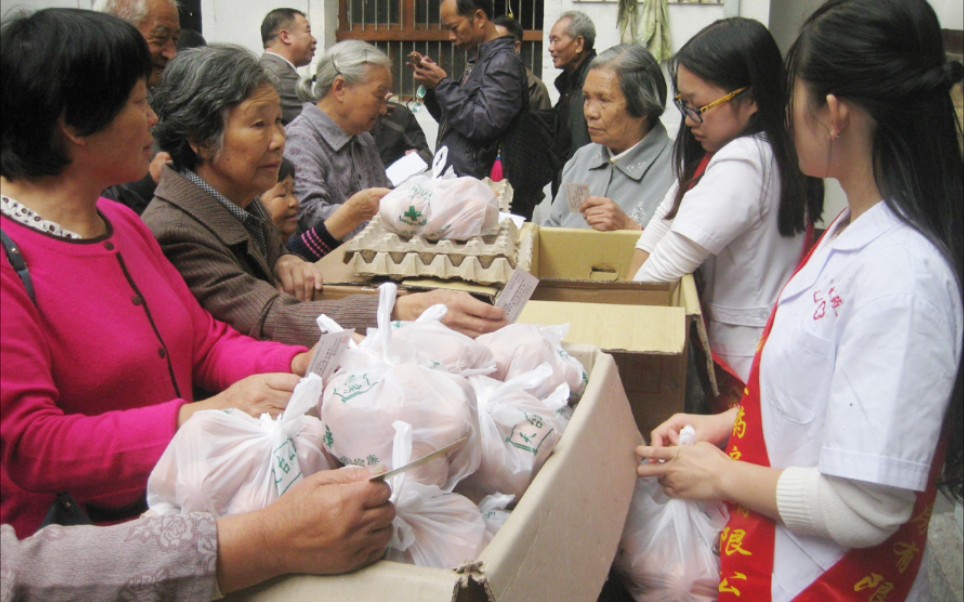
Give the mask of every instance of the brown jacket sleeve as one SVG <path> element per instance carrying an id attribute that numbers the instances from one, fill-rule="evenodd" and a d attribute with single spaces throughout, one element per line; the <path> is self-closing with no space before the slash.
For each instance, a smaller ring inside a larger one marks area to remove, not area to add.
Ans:
<path id="1" fill-rule="evenodd" d="M 363 329 L 376 324 L 377 295 L 363 295 L 337 300 L 321 300 L 301 302 L 275 288 L 273 268 L 283 249 L 279 235 L 270 222 L 264 225 L 269 252 L 267 258 L 261 253 L 243 225 L 213 198 L 171 169 L 165 169 L 154 200 L 142 217 L 155 234 L 166 256 L 177 268 L 200 303 L 216 318 L 232 325 L 236 330 L 254 337 L 292 344 L 310 346 L 317 342 L 320 332 L 315 321 L 318 315 L 325 313 L 345 328 Z"/>

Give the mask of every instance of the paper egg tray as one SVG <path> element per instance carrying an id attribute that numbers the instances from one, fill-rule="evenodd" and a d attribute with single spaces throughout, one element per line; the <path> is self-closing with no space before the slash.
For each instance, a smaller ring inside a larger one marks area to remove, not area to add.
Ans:
<path id="1" fill-rule="evenodd" d="M 377 216 L 359 235 L 347 243 L 344 260 L 354 269 L 356 275 L 365 278 L 383 276 L 395 279 L 416 278 L 459 279 L 484 285 L 505 284 L 517 266 L 527 269 L 531 263 L 532 241 L 528 236 L 521 240 L 519 231 L 510 220 L 502 221 L 497 234 L 475 237 L 464 242 L 447 240 L 432 242 L 420 236 L 404 239 L 382 227 Z"/>

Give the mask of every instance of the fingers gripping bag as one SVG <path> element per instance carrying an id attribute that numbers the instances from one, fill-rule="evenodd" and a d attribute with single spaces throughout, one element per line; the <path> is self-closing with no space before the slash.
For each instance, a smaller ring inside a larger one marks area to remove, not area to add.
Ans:
<path id="1" fill-rule="evenodd" d="M 588 381 L 588 374 L 580 362 L 566 352 L 561 343 L 568 332 L 568 325 L 554 326 L 540 326 L 520 324 L 510 324 L 494 332 L 479 336 L 476 341 L 490 349 L 496 362 L 497 370 L 489 376 L 501 380 L 510 380 L 516 376 L 530 372 L 543 363 L 548 363 L 552 368 L 552 376 L 529 392 L 542 399 L 551 394 L 562 382 L 567 384 L 574 399 L 581 396 Z"/>
<path id="2" fill-rule="evenodd" d="M 257 419 L 237 409 L 199 411 L 180 427 L 150 475 L 147 490 L 148 506 L 158 514 L 203 511 L 219 516 L 242 513 L 263 508 L 279 498 L 293 485 L 310 474 L 337 466 L 322 448 L 324 429 L 319 419 L 305 414 L 317 405 L 322 389 L 321 377 L 310 374 L 299 382 L 283 414 L 277 420 L 264 413 Z"/>
<path id="3" fill-rule="evenodd" d="M 395 321 L 391 323 L 392 332 L 391 341 L 392 350 L 402 354 L 404 348 L 409 355 L 415 355 L 417 362 L 430 367 L 443 369 L 454 374 L 465 376 L 477 374 L 489 374 L 497 369 L 491 350 L 471 338 L 444 325 L 442 321 L 448 310 L 442 303 L 428 307 L 417 320 L 411 322 Z M 371 337 L 371 341 L 365 348 L 372 353 L 382 353 L 381 337 Z"/>
<path id="4" fill-rule="evenodd" d="M 396 517 L 393 522 L 394 532 L 387 554 L 387 560 L 432 567 L 451 569 L 477 558 L 489 539 L 480 509 L 470 500 L 458 494 L 444 491 L 435 485 L 421 483 L 411 479 L 412 470 L 388 478 L 392 493 L 391 500 L 396 510 Z M 393 438 L 392 464 L 401 467 L 417 456 L 413 448 L 413 426 L 397 420 L 392 427 L 397 431 Z"/>
<path id="5" fill-rule="evenodd" d="M 420 235 L 430 240 L 445 239 L 463 241 L 476 236 L 492 234 L 498 230 L 499 206 L 495 192 L 485 183 L 473 177 L 455 177 L 449 169 L 444 175 L 442 171 L 447 155 L 447 148 L 443 147 L 436 154 L 431 177 L 425 175 L 415 176 L 407 180 L 381 199 L 379 207 L 379 221 L 385 228 L 405 238 Z"/>
<path id="6" fill-rule="evenodd" d="M 720 568 L 718 547 L 722 530 L 730 518 L 722 503 L 704 503 L 670 498 L 664 493 L 658 480 L 654 478 L 641 478 L 637 481 L 626 522 L 613 567 L 636 602 L 700 602 L 717 600 Z M 681 445 L 685 443 L 681 432 Z"/>
<path id="7" fill-rule="evenodd" d="M 521 497 L 561 437 L 561 432 L 555 419 L 557 410 L 568 403 L 569 391 L 564 385 L 543 401 L 526 392 L 536 387 L 552 375 L 552 368 L 547 364 L 542 364 L 531 372 L 502 383 L 482 375 L 468 378 L 475 391 L 478 408 L 482 446 L 482 457 L 479 469 L 459 483 L 458 491 L 477 501 L 493 493 L 503 493 Z"/>
<path id="8" fill-rule="evenodd" d="M 342 369 L 334 374 L 325 388 L 321 410 L 322 420 L 325 426 L 325 446 L 341 463 L 363 466 L 383 465 L 390 463 L 394 430 L 392 424 L 399 419 L 413 426 L 413 453 L 419 457 L 464 437 L 468 438 L 467 443 L 452 453 L 433 460 L 409 472 L 410 480 L 436 485 L 450 492 L 457 482 L 478 468 L 481 456 L 477 410 L 473 391 L 466 378 L 416 363 L 410 349 L 396 350 L 391 343 L 392 331 L 389 320 L 396 287 L 391 283 L 380 286 L 379 329 L 368 336 L 380 338 L 381 357 L 363 350 L 351 360 L 351 369 Z M 360 358 L 369 359 L 364 367 Z"/>

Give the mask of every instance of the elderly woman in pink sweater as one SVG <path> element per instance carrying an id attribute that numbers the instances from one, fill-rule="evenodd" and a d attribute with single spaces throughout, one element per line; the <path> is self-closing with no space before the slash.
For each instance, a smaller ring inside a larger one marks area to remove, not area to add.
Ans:
<path id="1" fill-rule="evenodd" d="M 134 180 L 146 171 L 152 150 L 151 130 L 157 119 L 148 102 L 146 82 L 151 70 L 149 49 L 135 28 L 108 15 L 67 9 L 42 11 L 4 24 L 2 41 L 1 223 L 8 255 L 1 259 L 0 382 L 0 522 L 12 524 L 21 538 L 36 531 L 58 493 L 66 492 L 106 523 L 136 515 L 142 507 L 148 475 L 180 425 L 201 409 L 238 408 L 253 415 L 282 410 L 309 360 L 306 348 L 259 341 L 239 334 L 201 308 L 175 268 L 168 262 L 149 229 L 125 206 L 98 197 L 111 184 Z M 334 493 L 346 510 L 387 503 L 388 493 L 366 483 Z M 194 386 L 221 393 L 192 404 Z"/>

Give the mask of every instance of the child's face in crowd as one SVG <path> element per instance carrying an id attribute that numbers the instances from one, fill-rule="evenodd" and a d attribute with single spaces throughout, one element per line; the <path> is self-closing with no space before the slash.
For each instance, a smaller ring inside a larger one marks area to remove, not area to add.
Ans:
<path id="1" fill-rule="evenodd" d="M 286 238 L 294 234 L 298 228 L 298 214 L 299 202 L 293 191 L 294 183 L 292 176 L 278 182 L 261 196 L 261 200 L 271 217 L 272 221 L 280 230 Z"/>

